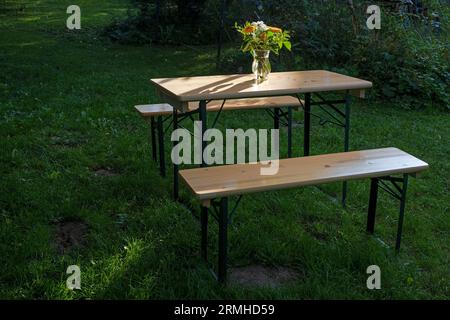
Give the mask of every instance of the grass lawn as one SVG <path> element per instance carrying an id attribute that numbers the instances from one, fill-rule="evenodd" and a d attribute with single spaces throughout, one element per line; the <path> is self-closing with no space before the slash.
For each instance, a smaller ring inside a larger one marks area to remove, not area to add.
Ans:
<path id="1" fill-rule="evenodd" d="M 6 1 L 7 10 L 0 11 L 0 166 L 0 298 L 67 299 L 97 298 L 154 299 L 215 299 L 228 298 L 313 299 L 360 299 L 449 298 L 450 224 L 449 206 L 450 200 L 450 115 L 441 108 L 416 111 L 403 110 L 394 105 L 368 100 L 353 103 L 351 146 L 352 150 L 392 146 L 405 150 L 429 163 L 431 169 L 410 180 L 401 253 L 397 257 L 394 247 L 399 204 L 384 193 L 380 195 L 375 237 L 365 234 L 365 225 L 370 181 L 350 182 L 348 209 L 343 209 L 318 188 L 310 187 L 247 196 L 243 198 L 229 233 L 230 245 L 230 262 L 232 266 L 259 265 L 270 267 L 281 266 L 296 271 L 296 279 L 277 287 L 261 288 L 236 286 L 222 287 L 215 282 L 199 256 L 199 224 L 185 206 L 171 200 L 171 178 L 162 179 L 151 159 L 148 127 L 133 109 L 133 105 L 158 101 L 148 81 L 152 77 L 214 74 L 215 47 L 140 47 L 111 44 L 97 34 L 114 16 L 126 16 L 127 0 L 77 1 L 82 11 L 82 31 L 68 32 L 65 27 L 67 1 L 48 0 L 44 1 Z M 342 147 L 342 129 L 321 125 L 314 119 L 312 135 L 312 150 L 314 154 L 340 151 Z M 269 128 L 272 122 L 263 111 L 223 113 L 219 128 Z M 77 291 L 66 290 L 67 266 L 80 265 L 82 276 L 82 289 Z M 373 263 L 381 267 L 382 290 L 366 289 L 366 268 Z M 80 244 L 64 238 L 71 225 L 86 237 Z M 295 129 L 296 155 L 300 155 L 302 127 Z M 340 183 L 321 187 L 329 194 L 339 195 Z M 211 223 L 212 237 L 211 252 L 215 253 L 216 224 Z M 187 202 L 192 197 L 183 186 L 182 196 Z M 301 122 L 302 112 L 295 112 L 295 119 Z"/>

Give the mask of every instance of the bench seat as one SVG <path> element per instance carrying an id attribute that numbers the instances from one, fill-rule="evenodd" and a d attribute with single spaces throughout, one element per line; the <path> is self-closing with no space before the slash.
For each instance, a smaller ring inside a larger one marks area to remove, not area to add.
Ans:
<path id="1" fill-rule="evenodd" d="M 243 110 L 263 108 L 292 107 L 295 109 L 299 109 L 302 104 L 296 97 L 290 96 L 278 96 L 276 97 L 250 98 L 248 99 L 235 99 L 227 100 L 224 105 L 223 110 Z M 164 116 L 172 115 L 173 111 L 173 107 L 169 104 L 164 103 L 160 104 L 136 105 L 135 108 L 141 116 L 145 117 Z M 210 112 L 219 111 L 222 106 L 223 100 L 215 100 L 207 103 L 207 111 Z M 198 107 L 198 102 L 189 102 L 189 111 L 195 111 Z"/>
<path id="2" fill-rule="evenodd" d="M 260 170 L 263 165 L 259 163 L 247 164 L 239 164 L 181 170 L 179 174 L 195 195 L 202 200 L 248 193 L 275 190 L 301 186 L 322 184 L 329 182 L 345 181 L 355 179 L 380 177 L 394 174 L 415 173 L 426 169 L 428 164 L 396 148 L 383 148 L 370 150 L 328 154 L 297 158 L 283 159 L 279 160 L 279 172 L 275 175 L 261 175 Z"/>
<path id="3" fill-rule="evenodd" d="M 379 186 L 400 201 L 400 212 L 398 221 L 396 243 L 396 253 L 400 248 L 409 173 L 414 174 L 428 168 L 428 164 L 403 151 L 396 148 L 377 149 L 285 159 L 279 160 L 279 171 L 273 175 L 260 175 L 260 169 L 264 166 L 260 163 L 239 164 L 182 170 L 178 174 L 202 203 L 200 220 L 201 224 L 201 255 L 207 261 L 208 235 L 208 218 L 210 214 L 217 219 L 219 225 L 218 273 L 217 277 L 220 282 L 225 282 L 227 277 L 228 226 L 230 222 L 228 196 L 240 196 L 231 212 L 234 212 L 241 196 L 248 193 L 271 191 L 302 186 L 314 185 L 332 182 L 366 178 L 371 179 L 367 224 L 367 232 L 372 235 L 374 231 L 378 190 Z M 403 174 L 402 179 L 392 175 Z M 208 211 L 211 206 L 215 209 Z"/>

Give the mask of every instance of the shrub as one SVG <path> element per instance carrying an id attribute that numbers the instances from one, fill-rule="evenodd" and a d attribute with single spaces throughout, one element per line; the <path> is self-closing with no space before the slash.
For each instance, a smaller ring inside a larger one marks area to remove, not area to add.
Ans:
<path id="1" fill-rule="evenodd" d="M 435 32 L 434 23 L 429 17 L 402 13 L 382 9 L 382 30 L 368 30 L 365 24 L 367 18 L 366 9 L 369 2 L 360 1 L 352 7 L 348 5 L 348 1 L 341 1 L 341 5 L 333 1 L 310 1 L 292 2 L 281 0 L 277 1 L 265 1 L 264 18 L 271 24 L 283 27 L 291 31 L 294 55 L 283 55 L 280 61 L 273 62 L 272 67 L 280 69 L 315 69 L 322 68 L 341 72 L 373 81 L 374 85 L 372 93 L 381 99 L 395 99 L 399 105 L 417 108 L 429 104 L 436 104 L 450 108 L 449 103 L 448 83 L 450 82 L 447 33 L 449 23 L 444 18 L 448 17 L 445 11 L 441 12 L 439 24 L 440 34 Z M 230 64 L 234 60 L 243 63 L 232 55 L 227 54 L 224 58 L 228 70 L 233 69 Z M 439 8 L 436 1 L 427 4 L 430 9 Z"/>
<path id="2" fill-rule="evenodd" d="M 448 83 L 450 82 L 450 76 L 448 64 L 448 45 L 431 37 L 423 37 L 417 30 L 409 29 L 399 26 L 397 21 L 392 18 L 383 22 L 390 25 L 389 32 L 378 38 L 366 35 L 359 37 L 354 41 L 355 45 L 354 54 L 348 63 L 356 67 L 358 74 L 372 80 L 374 84 L 375 93 L 382 98 L 397 99 L 400 104 L 417 108 L 429 104 L 437 104 L 449 107 Z"/>

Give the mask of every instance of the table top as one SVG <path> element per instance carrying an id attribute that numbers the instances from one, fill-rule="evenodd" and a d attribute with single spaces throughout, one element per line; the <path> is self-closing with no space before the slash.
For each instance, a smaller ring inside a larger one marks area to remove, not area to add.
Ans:
<path id="1" fill-rule="evenodd" d="M 416 173 L 428 168 L 428 164 L 421 160 L 397 148 L 383 148 L 377 149 L 329 154 L 304 157 L 283 159 L 279 160 L 279 172 L 275 175 L 261 175 L 261 168 L 268 167 L 259 163 L 229 165 L 182 170 L 178 173 L 197 197 L 201 200 L 227 196 L 302 186 L 322 184 L 329 182 L 343 181 L 371 177 L 379 177 L 402 173 Z"/>
<path id="2" fill-rule="evenodd" d="M 368 81 L 332 72 L 324 70 L 311 70 L 309 71 L 275 72 L 270 74 L 268 80 L 258 84 L 254 81 L 253 74 L 220 75 L 192 77 L 167 78 L 151 79 L 151 83 L 164 95 L 168 97 L 173 101 L 184 102 L 204 100 L 235 99 L 270 96 L 289 95 L 301 93 L 307 93 L 333 91 L 367 89 L 372 87 L 372 83 Z"/>

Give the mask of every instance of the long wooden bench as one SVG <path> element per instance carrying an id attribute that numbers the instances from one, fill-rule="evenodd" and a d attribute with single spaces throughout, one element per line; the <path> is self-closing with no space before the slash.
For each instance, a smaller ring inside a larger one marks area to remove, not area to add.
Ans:
<path id="1" fill-rule="evenodd" d="M 400 200 L 400 211 L 397 234 L 396 251 L 400 249 L 401 237 L 408 180 L 408 176 L 429 168 L 428 164 L 403 151 L 396 148 L 385 148 L 369 150 L 348 152 L 279 160 L 279 172 L 274 175 L 260 175 L 260 169 L 265 166 L 260 163 L 230 165 L 182 170 L 178 173 L 181 178 L 195 195 L 202 203 L 201 217 L 202 233 L 201 249 L 203 258 L 207 259 L 207 231 L 208 211 L 204 208 L 214 206 L 219 224 L 219 247 L 218 278 L 222 283 L 226 278 L 227 256 L 227 228 L 229 220 L 228 209 L 228 197 L 251 193 L 278 190 L 282 189 L 367 178 L 371 180 L 370 196 L 368 210 L 367 231 L 372 235 L 374 231 L 375 218 L 378 190 L 379 186 L 395 197 Z M 404 175 L 397 178 L 393 175 Z"/>
<path id="2" fill-rule="evenodd" d="M 269 97 L 244 99 L 233 99 L 224 101 L 222 100 L 210 101 L 207 105 L 207 112 L 216 112 L 236 110 L 263 109 L 274 109 L 274 128 L 279 128 L 280 108 L 287 108 L 297 110 L 303 105 L 303 101 L 299 101 L 298 97 L 288 96 Z M 152 156 L 155 161 L 157 161 L 157 143 L 158 145 L 160 171 L 161 175 L 165 177 L 164 142 L 164 131 L 163 126 L 164 118 L 173 115 L 173 108 L 169 103 L 158 104 L 136 105 L 135 108 L 139 114 L 150 122 L 151 132 Z M 198 102 L 189 102 L 188 107 L 188 112 L 192 112 L 198 109 Z M 289 131 L 288 136 L 291 140 L 291 134 Z"/>

